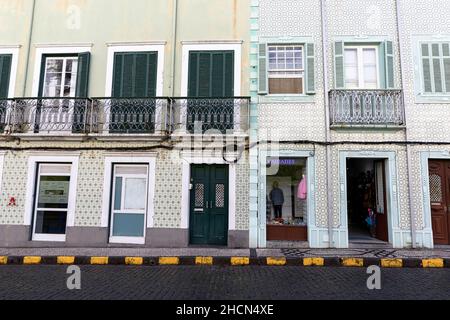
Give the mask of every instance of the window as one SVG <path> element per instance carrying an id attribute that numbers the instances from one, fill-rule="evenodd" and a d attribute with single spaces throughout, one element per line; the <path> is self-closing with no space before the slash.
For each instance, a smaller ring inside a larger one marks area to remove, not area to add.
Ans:
<path id="1" fill-rule="evenodd" d="M 10 80 L 13 55 L 11 54 L 0 54 L 0 99 L 8 98 L 9 92 Z"/>
<path id="2" fill-rule="evenodd" d="M 344 63 L 345 85 L 345 89 L 375 89 L 379 88 L 378 47 L 367 47 L 363 46 L 355 47 L 347 47 L 346 45 L 344 52 Z"/>
<path id="3" fill-rule="evenodd" d="M 422 76 L 422 92 L 426 94 L 450 94 L 450 43 L 422 43 L 420 48 L 421 52 Z"/>
<path id="4" fill-rule="evenodd" d="M 111 242 L 123 242 L 130 238 L 141 238 L 143 244 L 144 240 L 147 210 L 148 188 L 148 165 L 114 165 L 111 211 Z"/>
<path id="5" fill-rule="evenodd" d="M 76 89 L 77 72 L 78 64 L 78 57 L 45 57 L 45 71 L 42 96 L 47 97 L 75 97 Z"/>
<path id="6" fill-rule="evenodd" d="M 269 94 L 304 94 L 304 47 L 299 45 L 268 45 L 269 69 L 268 74 L 269 90 Z"/>
<path id="7" fill-rule="evenodd" d="M 39 163 L 38 167 L 35 202 L 34 209 L 33 240 L 49 240 L 64 241 L 66 232 L 67 221 L 69 206 L 69 198 L 71 178 L 71 164 L 51 164 Z"/>

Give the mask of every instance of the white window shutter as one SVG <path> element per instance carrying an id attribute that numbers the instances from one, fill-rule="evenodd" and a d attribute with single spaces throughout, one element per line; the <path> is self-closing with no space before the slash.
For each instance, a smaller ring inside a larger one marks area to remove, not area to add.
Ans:
<path id="1" fill-rule="evenodd" d="M 315 52 L 314 43 L 308 43 L 305 45 L 306 49 L 306 71 L 305 75 L 306 79 L 306 93 L 309 94 L 315 94 Z"/>
<path id="2" fill-rule="evenodd" d="M 259 44 L 259 77 L 258 82 L 259 94 L 263 95 L 267 95 L 268 93 L 268 75 L 267 77 L 268 69 L 268 60 L 267 45 L 266 43 L 263 43 Z"/>

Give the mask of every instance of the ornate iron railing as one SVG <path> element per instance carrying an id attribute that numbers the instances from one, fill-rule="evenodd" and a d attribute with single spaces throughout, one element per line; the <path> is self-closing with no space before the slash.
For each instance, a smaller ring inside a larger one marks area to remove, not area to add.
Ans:
<path id="1" fill-rule="evenodd" d="M 166 132 L 169 128 L 169 106 L 170 100 L 167 98 L 93 98 L 93 118 L 92 120 L 93 132 L 97 133 L 120 134 L 153 134 L 157 132 Z"/>
<path id="2" fill-rule="evenodd" d="M 405 124 L 404 109 L 404 104 L 401 90 L 331 90 L 329 94 L 330 104 L 330 111 L 331 125 L 335 126 L 356 125 L 385 125 L 400 126 Z"/>
<path id="3" fill-rule="evenodd" d="M 223 98 L 172 98 L 173 130 L 185 130 L 190 134 L 199 133 L 215 133 L 230 134 L 248 131 L 249 121 L 249 110 L 250 98 L 246 97 L 225 97 Z"/>
<path id="4" fill-rule="evenodd" d="M 0 103 L 0 129 L 7 133 L 47 133 L 49 134 L 58 132 L 77 133 L 85 133 L 90 131 L 90 125 L 91 99 L 65 98 L 17 98 L 15 99 L 2 100 Z"/>

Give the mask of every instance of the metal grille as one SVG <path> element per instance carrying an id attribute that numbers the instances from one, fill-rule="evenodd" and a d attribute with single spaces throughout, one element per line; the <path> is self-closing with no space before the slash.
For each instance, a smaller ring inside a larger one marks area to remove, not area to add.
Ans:
<path id="1" fill-rule="evenodd" d="M 216 184 L 216 207 L 219 208 L 224 208 L 225 206 L 225 185 L 223 184 Z"/>
<path id="2" fill-rule="evenodd" d="M 203 208 L 204 206 L 204 184 L 196 184 L 195 187 L 195 207 L 198 208 Z"/>
<path id="3" fill-rule="evenodd" d="M 436 174 L 431 174 L 430 177 L 430 194 L 431 202 L 436 203 L 441 203 L 443 198 L 442 189 L 442 180 L 440 176 Z"/>

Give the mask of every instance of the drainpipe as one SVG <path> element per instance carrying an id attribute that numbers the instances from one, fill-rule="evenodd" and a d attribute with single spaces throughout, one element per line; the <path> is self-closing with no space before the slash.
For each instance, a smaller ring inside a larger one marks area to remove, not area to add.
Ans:
<path id="1" fill-rule="evenodd" d="M 332 169 L 331 156 L 331 147 L 329 144 L 331 141 L 330 122 L 329 103 L 328 94 L 329 90 L 328 79 L 328 67 L 327 69 L 328 61 L 328 42 L 327 15 L 326 0 L 321 0 L 321 9 L 322 31 L 322 43 L 323 65 L 323 81 L 325 118 L 325 132 L 327 145 L 326 148 L 326 159 L 327 167 L 326 171 L 327 189 L 327 202 L 328 224 L 329 246 L 331 249 L 334 245 L 333 238 L 333 226 L 334 222 L 333 215 L 333 199 L 331 189 L 332 191 L 332 177 L 331 173 Z"/>
<path id="2" fill-rule="evenodd" d="M 407 163 L 407 169 L 409 189 L 409 195 L 408 193 L 409 201 L 411 226 L 412 248 L 416 248 L 416 230 L 415 219 L 416 217 L 414 204 L 412 200 L 413 198 L 412 186 L 413 184 L 411 170 L 412 166 L 411 161 L 411 149 L 408 143 L 409 139 L 408 134 L 409 132 L 407 126 L 405 126 L 405 139 L 406 143 Z M 405 85 L 407 80 L 403 71 L 405 69 L 404 64 L 404 60 L 402 56 L 402 41 L 403 21 L 401 17 L 402 12 L 401 7 L 400 0 L 395 0 L 396 10 L 396 16 L 398 41 L 400 62 L 400 71 L 402 86 L 402 97 L 404 104 L 404 120 L 406 125 L 408 123 L 407 119 L 407 115 L 405 101 Z M 398 195 L 398 189 L 397 192 Z"/>
<path id="3" fill-rule="evenodd" d="M 176 60 L 177 42 L 176 44 L 177 39 L 178 9 L 178 0 L 173 0 L 173 13 L 172 30 L 173 34 L 172 35 L 172 59 L 171 64 L 172 62 L 171 83 L 171 96 L 172 98 L 175 94 L 175 84 L 176 64 Z"/>
<path id="4" fill-rule="evenodd" d="M 28 36 L 28 45 L 26 59 L 24 79 L 22 91 L 22 97 L 26 97 L 26 89 L 28 77 L 29 69 L 29 65 L 31 50 L 32 38 L 33 32 L 34 18 L 35 14 L 36 0 L 33 0 L 32 7 L 30 24 Z"/>

